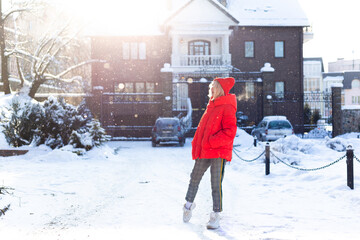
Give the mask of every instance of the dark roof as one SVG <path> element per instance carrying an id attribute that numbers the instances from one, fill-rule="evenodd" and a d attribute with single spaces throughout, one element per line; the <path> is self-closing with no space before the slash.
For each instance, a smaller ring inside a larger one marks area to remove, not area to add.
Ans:
<path id="1" fill-rule="evenodd" d="M 322 73 L 323 78 L 325 78 L 329 76 L 332 77 L 340 76 L 344 76 L 344 73 L 342 72 L 332 72 L 328 73 Z"/>
<path id="2" fill-rule="evenodd" d="M 346 89 L 351 89 L 351 84 L 354 79 L 360 79 L 360 71 L 345 71 L 344 74 L 343 88 Z"/>
<path id="3" fill-rule="evenodd" d="M 239 21 L 234 17 L 225 9 L 215 2 L 213 1 L 215 0 L 207 0 L 212 4 L 227 16 L 237 24 L 239 24 Z M 168 22 L 177 15 L 184 9 L 194 1 L 195 0 L 191 0 L 188 2 L 180 8 L 173 14 L 168 18 L 165 21 L 166 24 Z"/>

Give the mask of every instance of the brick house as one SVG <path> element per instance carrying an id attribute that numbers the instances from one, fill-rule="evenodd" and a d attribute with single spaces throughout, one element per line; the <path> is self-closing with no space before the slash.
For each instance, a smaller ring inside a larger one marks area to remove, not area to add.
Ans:
<path id="1" fill-rule="evenodd" d="M 91 35 L 92 58 L 105 59 L 107 63 L 94 63 L 92 69 L 92 82 L 93 96 L 90 100 L 90 105 L 96 116 L 100 118 L 103 125 L 112 136 L 117 137 L 123 136 L 132 137 L 148 136 L 157 116 L 178 116 L 187 112 L 187 99 L 191 99 L 192 111 L 192 126 L 196 127 L 208 101 L 208 85 L 214 77 L 233 76 L 237 81 L 232 91 L 238 98 L 238 110 L 249 116 L 249 124 L 256 124 L 266 115 L 286 115 L 295 127 L 295 132 L 303 132 L 303 43 L 312 35 L 303 29 L 309 25 L 307 19 L 296 0 L 271 0 L 267 1 L 257 0 L 250 1 L 240 0 L 189 0 L 168 15 L 155 34 L 115 36 Z"/>

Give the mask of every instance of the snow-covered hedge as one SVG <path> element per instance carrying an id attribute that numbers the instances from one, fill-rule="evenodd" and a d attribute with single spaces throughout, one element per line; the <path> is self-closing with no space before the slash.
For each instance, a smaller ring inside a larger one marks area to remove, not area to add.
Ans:
<path id="1" fill-rule="evenodd" d="M 10 105 L 6 110 L 2 112 L 1 123 L 7 142 L 14 147 L 31 144 L 36 145 L 45 144 L 53 149 L 62 147 L 66 145 L 70 144 L 77 148 L 84 148 L 89 151 L 93 146 L 98 146 L 109 139 L 104 130 L 100 125 L 99 121 L 93 118 L 91 113 L 86 106 L 84 102 L 77 107 L 67 104 L 62 98 L 58 99 L 50 96 L 43 104 L 33 101 L 25 101 L 15 98 L 11 101 Z"/>

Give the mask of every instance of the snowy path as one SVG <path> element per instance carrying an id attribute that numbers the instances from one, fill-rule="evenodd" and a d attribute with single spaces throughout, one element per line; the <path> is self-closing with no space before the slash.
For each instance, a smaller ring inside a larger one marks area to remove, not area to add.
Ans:
<path id="1" fill-rule="evenodd" d="M 92 151 L 81 157 L 67 151 L 56 150 L 52 151 L 46 148 L 33 148 L 26 156 L 0 158 L 0 182 L 15 188 L 13 197 L 7 196 L 0 201 L 2 206 L 7 201 L 12 201 L 12 210 L 0 219 L 0 229 L 1 239 L 150 239 L 154 238 L 161 239 L 358 239 L 360 232 L 359 214 L 360 210 L 360 170 L 360 164 L 355 163 L 355 190 L 349 190 L 346 186 L 346 177 L 345 162 L 317 172 L 305 172 L 291 169 L 281 164 L 271 164 L 271 174 L 265 177 L 263 164 L 261 160 L 249 164 L 235 158 L 231 164 L 226 166 L 224 182 L 224 211 L 222 215 L 222 228 L 216 231 L 206 230 L 206 224 L 212 207 L 209 171 L 205 174 L 196 199 L 197 207 L 189 224 L 182 223 L 182 207 L 193 162 L 190 155 L 191 151 L 190 140 L 184 147 L 172 146 L 164 146 L 152 148 L 150 142 L 110 142 L 106 147 Z M 310 161 L 307 167 L 320 166 L 343 155 L 345 153 L 333 151 L 327 154 L 320 152 L 322 163 L 316 155 L 309 155 Z M 263 150 L 253 148 L 242 153 L 250 158 Z"/>

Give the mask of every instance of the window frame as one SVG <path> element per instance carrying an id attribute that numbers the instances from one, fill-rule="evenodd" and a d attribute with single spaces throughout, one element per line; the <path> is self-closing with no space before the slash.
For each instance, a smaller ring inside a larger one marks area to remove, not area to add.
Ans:
<path id="1" fill-rule="evenodd" d="M 128 42 L 123 42 L 122 45 L 122 52 L 123 60 L 130 60 L 130 43 Z"/>
<path id="2" fill-rule="evenodd" d="M 246 82 L 245 85 L 245 95 L 246 99 L 250 99 L 255 97 L 255 86 L 254 82 Z"/>
<path id="3" fill-rule="evenodd" d="M 193 40 L 188 42 L 188 55 L 194 56 L 211 55 L 211 41 L 200 39 L 196 39 L 198 40 Z M 195 54 L 196 52 L 194 47 L 197 47 L 194 45 L 193 44 L 197 43 L 195 42 L 200 42 L 204 43 L 203 48 L 203 53 L 205 54 Z M 206 44 L 208 44 L 208 54 L 206 54 Z M 191 49 L 193 50 L 193 54 L 191 54 Z M 191 46 L 192 45 L 194 46 Z"/>
<path id="4" fill-rule="evenodd" d="M 251 40 L 247 40 L 249 41 L 244 41 L 244 57 L 247 58 L 255 58 L 255 41 Z M 248 56 L 247 53 L 247 44 L 249 44 L 252 43 L 252 52 L 251 56 Z"/>
<path id="5" fill-rule="evenodd" d="M 277 58 L 285 58 L 285 41 L 281 40 L 277 40 L 275 41 L 274 42 L 274 57 Z M 277 43 L 282 43 L 282 56 L 278 56 L 277 53 Z"/>
<path id="6" fill-rule="evenodd" d="M 283 81 L 276 81 L 275 84 L 275 95 L 277 99 L 284 99 L 285 87 L 285 82 Z M 277 87 L 279 83 L 282 83 L 282 90 L 283 90 L 282 92 L 278 92 L 277 89 Z"/>
<path id="7" fill-rule="evenodd" d="M 125 60 L 146 60 L 147 58 L 147 53 L 146 42 L 140 41 L 139 42 L 133 41 L 125 41 L 123 42 L 122 43 L 122 59 Z"/>
<path id="8" fill-rule="evenodd" d="M 356 89 L 360 88 L 360 80 L 358 79 L 353 79 L 351 82 L 351 89 Z"/>

